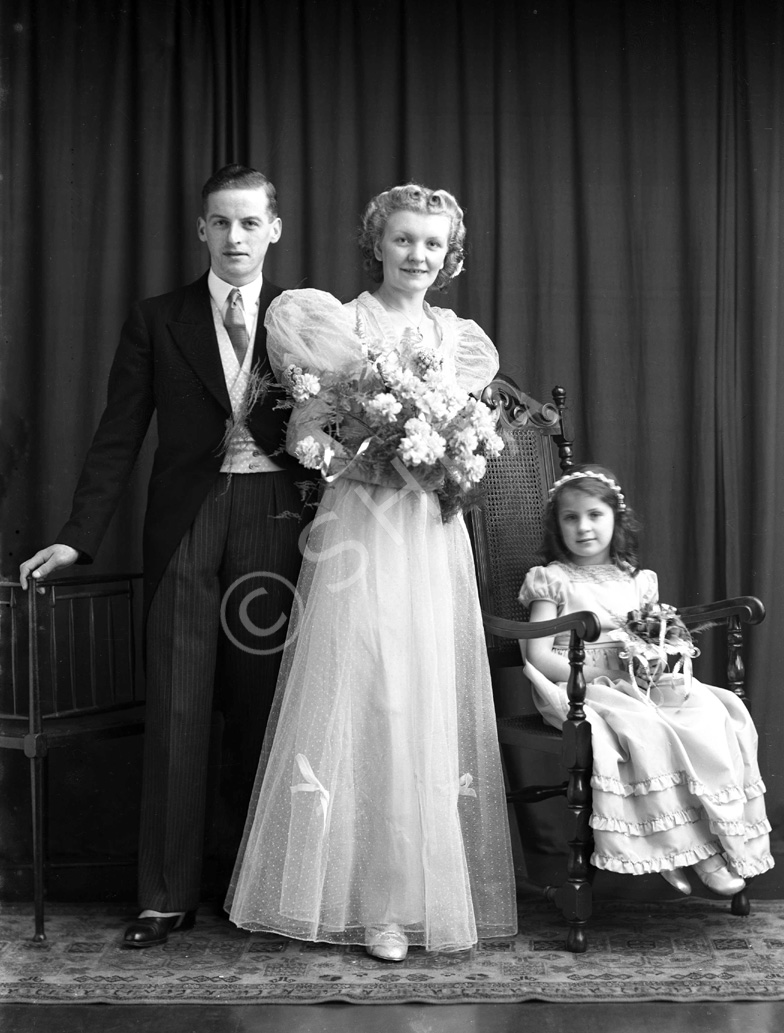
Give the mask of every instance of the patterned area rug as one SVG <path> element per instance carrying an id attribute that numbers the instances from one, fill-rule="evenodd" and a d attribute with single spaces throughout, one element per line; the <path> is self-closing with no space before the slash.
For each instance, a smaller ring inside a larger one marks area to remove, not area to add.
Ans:
<path id="1" fill-rule="evenodd" d="M 351 1002 L 368 1004 L 427 1003 L 508 1003 L 535 1000 L 554 1002 L 784 1000 L 784 902 L 754 901 L 750 918 L 732 917 L 726 903 L 692 898 L 670 903 L 599 903 L 589 926 L 589 950 L 582 956 L 564 951 L 564 924 L 556 909 L 538 900 L 522 906 L 517 937 L 483 942 L 470 952 L 432 955 L 416 948 L 402 965 L 372 960 L 362 948 L 333 947 L 243 932 L 203 908 L 192 931 L 172 936 L 166 946 L 141 950 L 121 949 L 119 935 L 134 912 L 115 906 L 50 904 L 47 914 L 47 942 L 35 945 L 30 905 L 4 905 L 0 911 L 0 1001 L 50 1003 L 218 1004 Z"/>

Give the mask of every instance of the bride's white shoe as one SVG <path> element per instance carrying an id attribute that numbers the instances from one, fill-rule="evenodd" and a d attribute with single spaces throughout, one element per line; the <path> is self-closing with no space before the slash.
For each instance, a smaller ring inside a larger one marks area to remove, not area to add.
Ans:
<path id="1" fill-rule="evenodd" d="M 372 956 L 382 960 L 399 962 L 406 958 L 408 947 L 408 941 L 406 936 L 399 925 L 391 924 L 383 927 L 370 927 L 366 928 L 365 944 L 367 953 Z"/>
<path id="2" fill-rule="evenodd" d="M 705 885 L 715 893 L 722 896 L 733 896 L 743 890 L 746 885 L 744 880 L 730 871 L 721 855 L 716 854 L 702 861 L 697 862 L 692 866 L 698 877 Z"/>

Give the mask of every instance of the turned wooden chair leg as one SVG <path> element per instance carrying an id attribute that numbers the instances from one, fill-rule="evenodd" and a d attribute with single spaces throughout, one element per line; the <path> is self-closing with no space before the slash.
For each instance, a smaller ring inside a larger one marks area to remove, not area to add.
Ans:
<path id="1" fill-rule="evenodd" d="M 567 881 L 557 888 L 548 887 L 545 896 L 561 911 L 569 925 L 565 947 L 570 953 L 585 953 L 588 947 L 587 924 L 592 912 L 593 889 L 592 885 L 594 872 L 589 863 L 589 859 L 593 849 L 590 831 L 586 842 L 581 831 L 577 840 L 570 842 L 569 868 Z"/>
<path id="2" fill-rule="evenodd" d="M 748 916 L 751 910 L 749 898 L 747 892 L 749 886 L 750 880 L 746 880 L 747 884 L 745 889 L 736 894 L 732 897 L 730 910 L 733 915 L 744 917 Z"/>
<path id="3" fill-rule="evenodd" d="M 592 912 L 592 888 L 589 872 L 593 838 L 590 823 L 592 804 L 590 781 L 592 769 L 591 727 L 584 713 L 585 683 L 583 675 L 584 645 L 574 630 L 571 636 L 569 655 L 571 669 L 568 690 L 570 705 L 568 717 L 563 727 L 563 760 L 569 772 L 567 791 L 567 803 L 572 816 L 572 833 L 569 839 L 568 879 L 555 893 L 554 899 L 570 926 L 566 946 L 571 953 L 584 953 L 587 947 L 586 923 Z"/>
<path id="4" fill-rule="evenodd" d="M 588 945 L 586 925 L 592 913 L 592 903 L 593 891 L 589 859 L 592 851 L 592 838 L 589 824 L 590 808 L 572 808 L 574 815 L 574 836 L 569 841 L 569 855 L 566 881 L 557 889 L 548 889 L 546 896 L 555 903 L 569 924 L 569 930 L 566 942 L 566 949 L 573 953 L 585 953 Z"/>

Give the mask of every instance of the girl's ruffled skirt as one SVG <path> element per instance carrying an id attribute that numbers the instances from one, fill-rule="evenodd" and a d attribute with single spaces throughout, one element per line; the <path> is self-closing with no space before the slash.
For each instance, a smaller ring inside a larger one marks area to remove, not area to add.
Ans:
<path id="1" fill-rule="evenodd" d="M 591 725 L 593 755 L 592 796 L 595 849 L 591 861 L 597 867 L 630 874 L 645 874 L 689 865 L 721 852 L 733 870 L 746 879 L 773 868 L 764 802 L 764 787 L 757 761 L 757 733 L 746 706 L 730 691 L 679 676 L 664 676 L 649 694 L 624 680 L 599 679 L 587 685 L 585 712 Z M 565 685 L 552 683 L 528 664 L 526 668 L 539 709 L 549 723 L 560 728 L 569 709 Z M 586 648 L 586 664 L 623 670 L 616 648 L 601 645 Z"/>

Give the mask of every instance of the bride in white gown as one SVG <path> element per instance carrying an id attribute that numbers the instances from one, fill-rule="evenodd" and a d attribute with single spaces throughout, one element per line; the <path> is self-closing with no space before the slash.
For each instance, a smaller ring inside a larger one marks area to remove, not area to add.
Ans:
<path id="1" fill-rule="evenodd" d="M 428 481 L 402 487 L 397 474 L 376 477 L 357 463 L 327 485 L 307 541 L 294 612 L 245 833 L 226 904 L 233 922 L 245 929 L 275 931 L 304 940 L 364 944 L 372 956 L 402 961 L 410 944 L 441 951 L 467 949 L 481 937 L 513 935 L 516 930 L 514 882 L 491 687 L 470 546 L 462 515 L 445 522 Z M 361 244 L 369 271 L 381 287 L 343 306 L 329 294 L 313 290 L 287 291 L 270 307 L 267 320 L 269 357 L 278 374 L 293 364 L 308 372 L 357 376 L 367 369 L 367 344 L 409 362 L 412 347 L 436 349 L 447 374 L 464 393 L 478 393 L 498 370 L 496 349 L 477 324 L 425 303 L 426 290 L 444 285 L 461 270 L 463 214 L 450 193 L 409 185 L 381 193 L 366 207 Z M 324 441 L 324 414 L 331 400 L 323 394 L 293 409 L 289 424 L 288 451 L 308 436 Z"/>

